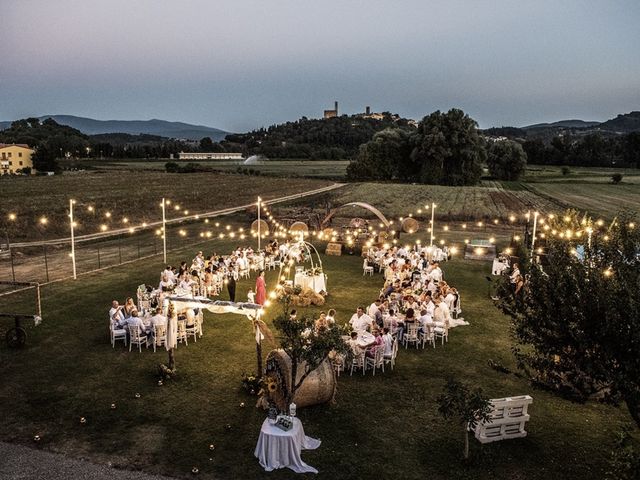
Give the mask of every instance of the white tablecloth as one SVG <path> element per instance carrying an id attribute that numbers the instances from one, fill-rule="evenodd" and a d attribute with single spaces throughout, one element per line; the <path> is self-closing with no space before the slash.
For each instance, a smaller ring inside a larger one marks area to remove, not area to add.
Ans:
<path id="1" fill-rule="evenodd" d="M 306 436 L 301 422 L 298 418 L 293 417 L 293 427 L 288 431 L 284 431 L 274 425 L 271 425 L 267 418 L 263 422 L 257 445 L 254 454 L 259 460 L 260 465 L 267 471 L 287 467 L 297 473 L 319 473 L 316 469 L 308 465 L 301 460 L 300 454 L 302 449 L 315 449 L 320 446 L 321 441 Z"/>
<path id="2" fill-rule="evenodd" d="M 360 332 L 357 339 L 357 343 L 360 347 L 364 348 L 371 344 L 371 343 L 375 341 L 375 337 L 373 334 L 366 332 Z"/>
<path id="3" fill-rule="evenodd" d="M 501 275 L 505 270 L 509 268 L 509 267 L 508 263 L 504 263 L 500 261 L 497 258 L 493 260 L 492 270 L 492 274 L 495 275 Z"/>
<path id="4" fill-rule="evenodd" d="M 318 275 L 306 275 L 303 273 L 296 273 L 294 279 L 294 284 L 299 286 L 303 288 L 309 288 L 313 290 L 318 293 L 323 291 L 326 292 L 326 286 L 325 275 L 322 273 Z"/>

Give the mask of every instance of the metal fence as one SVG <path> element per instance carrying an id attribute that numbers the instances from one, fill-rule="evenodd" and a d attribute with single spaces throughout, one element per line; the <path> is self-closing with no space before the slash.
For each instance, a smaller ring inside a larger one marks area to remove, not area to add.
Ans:
<path id="1" fill-rule="evenodd" d="M 126 229 L 116 232 L 90 235 L 78 238 L 75 243 L 76 274 L 79 275 L 144 258 L 150 258 L 163 253 L 163 241 L 157 230 L 162 226 L 157 223 L 131 233 Z M 74 277 L 71 256 L 71 241 L 67 239 L 24 243 L 10 244 L 10 248 L 0 243 L 0 281 L 27 282 L 45 283 Z M 215 222 L 231 226 L 231 232 L 243 227 L 249 236 L 249 226 L 254 217 L 247 214 L 247 210 L 255 206 L 249 204 L 201 214 L 176 218 L 166 223 L 167 252 L 208 241 L 220 233 L 228 234 L 230 232 L 222 226 L 215 226 Z M 335 184 L 326 187 L 264 201 L 265 205 L 284 203 L 319 194 L 344 186 L 343 184 Z M 211 231 L 212 237 L 202 237 L 201 233 Z"/>

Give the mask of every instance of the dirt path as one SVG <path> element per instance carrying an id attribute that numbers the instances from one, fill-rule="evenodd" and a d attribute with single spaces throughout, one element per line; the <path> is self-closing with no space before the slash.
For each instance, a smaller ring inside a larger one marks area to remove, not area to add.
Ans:
<path id="1" fill-rule="evenodd" d="M 85 479 L 94 480 L 170 480 L 170 477 L 146 474 L 141 472 L 119 470 L 106 465 L 94 464 L 84 460 L 78 460 L 61 455 L 11 444 L 0 442 L 0 479 L 7 480 L 34 480 L 38 479 L 57 480 Z"/>

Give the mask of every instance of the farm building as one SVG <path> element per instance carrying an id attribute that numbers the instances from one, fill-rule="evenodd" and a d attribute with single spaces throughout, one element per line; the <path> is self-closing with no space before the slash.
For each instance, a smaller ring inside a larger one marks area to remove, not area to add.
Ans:
<path id="1" fill-rule="evenodd" d="M 31 169 L 31 173 L 33 173 L 33 167 L 32 156 L 35 151 L 25 144 L 8 144 L 0 143 L 0 174 L 3 175 L 21 173 L 23 169 L 27 168 Z"/>
<path id="2" fill-rule="evenodd" d="M 177 155 L 179 160 L 245 160 L 241 153 L 218 153 L 196 152 L 181 152 Z"/>

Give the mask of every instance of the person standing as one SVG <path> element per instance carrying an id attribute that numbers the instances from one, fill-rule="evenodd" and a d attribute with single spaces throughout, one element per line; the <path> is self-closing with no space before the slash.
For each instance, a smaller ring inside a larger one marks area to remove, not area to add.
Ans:
<path id="1" fill-rule="evenodd" d="M 235 302 L 236 284 L 238 274 L 235 268 L 230 268 L 228 272 L 227 281 L 227 289 L 229 294 L 229 298 L 231 302 Z"/>
<path id="2" fill-rule="evenodd" d="M 261 270 L 256 280 L 255 304 L 264 305 L 266 298 L 266 291 L 265 274 L 264 270 Z"/>

